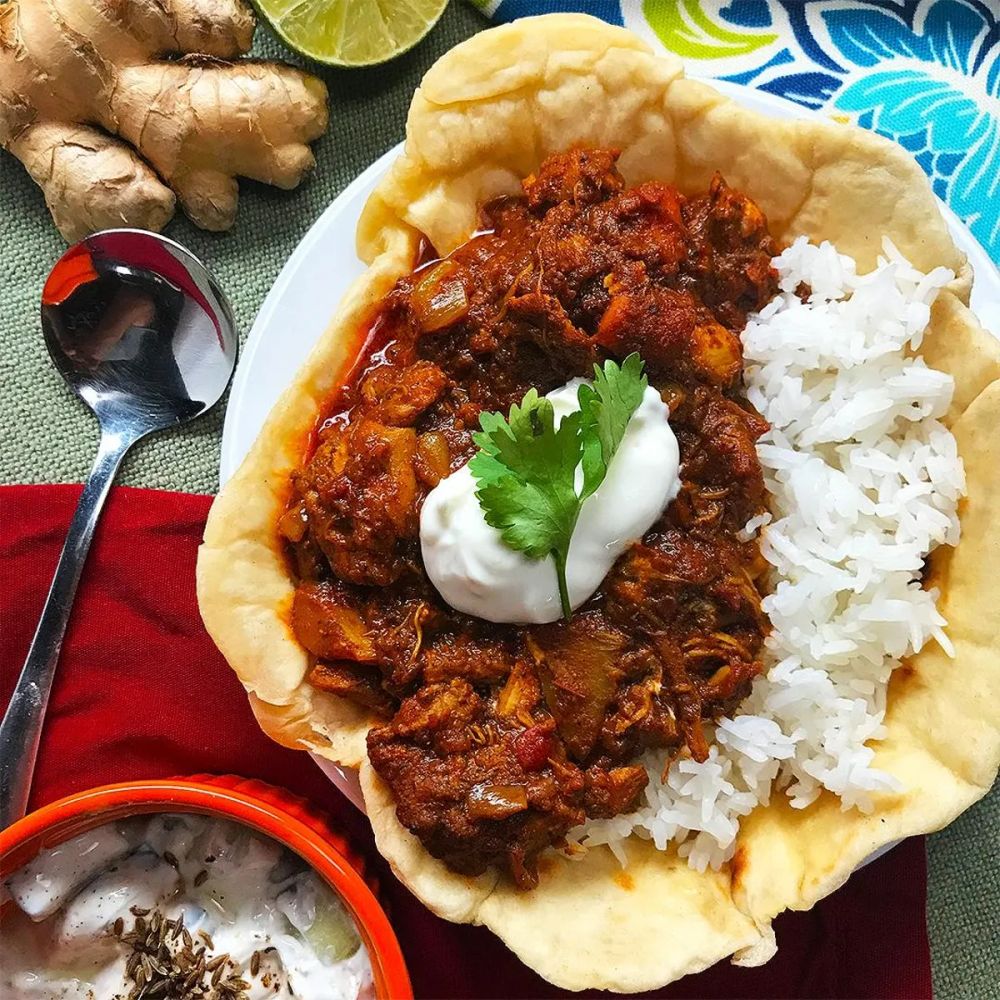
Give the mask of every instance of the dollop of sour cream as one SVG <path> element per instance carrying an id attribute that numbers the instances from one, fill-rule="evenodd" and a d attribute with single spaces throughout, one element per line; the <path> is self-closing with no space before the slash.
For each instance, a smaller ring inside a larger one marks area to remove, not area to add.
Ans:
<path id="1" fill-rule="evenodd" d="M 467 465 L 441 481 L 428 495 L 421 512 L 420 535 L 424 569 L 444 600 L 457 610 L 497 623 L 543 623 L 557 620 L 561 615 L 555 564 L 551 558 L 532 560 L 505 545 L 498 530 L 487 524 L 475 493 L 477 484 Z M 669 410 L 655 389 L 647 387 L 598 490 L 584 502 L 569 548 L 566 573 L 569 596 L 573 609 L 584 603 L 598 587 L 618 557 L 650 528 L 680 489 L 678 443 L 668 421 Z M 579 408 L 577 391 L 583 380 L 575 379 L 546 395 L 553 405 L 556 423 Z M 577 469 L 577 488 L 583 474 Z"/>

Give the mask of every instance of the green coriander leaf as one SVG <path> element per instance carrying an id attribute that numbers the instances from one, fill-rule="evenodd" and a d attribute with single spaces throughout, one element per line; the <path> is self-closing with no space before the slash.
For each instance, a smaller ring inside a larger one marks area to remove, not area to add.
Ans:
<path id="1" fill-rule="evenodd" d="M 482 414 L 480 420 L 482 431 L 472 437 L 474 441 L 483 451 L 495 458 L 522 481 L 540 483 L 548 479 L 572 482 L 575 466 L 579 461 L 578 435 L 580 416 L 572 415 L 555 427 L 554 409 L 550 400 L 540 397 L 533 388 L 525 396 L 521 404 L 513 404 L 507 420 L 500 414 Z"/>
<path id="2" fill-rule="evenodd" d="M 506 419 L 501 413 L 483 413 L 480 417 L 481 430 L 472 436 L 479 450 L 468 465 L 477 483 L 476 495 L 487 523 L 499 531 L 505 544 L 531 559 L 554 558 L 563 613 L 568 618 L 571 613 L 566 577 L 566 564 L 571 540 L 583 502 L 601 485 L 634 411 L 640 403 L 647 384 L 640 356 L 632 353 L 620 366 L 609 360 L 602 368 L 595 366 L 594 384 L 579 387 L 580 410 L 567 416 L 556 427 L 552 403 L 531 389 L 520 403 L 512 406 Z M 583 468 L 583 491 L 576 490 L 577 467 Z"/>
<path id="3" fill-rule="evenodd" d="M 512 406 L 507 419 L 497 413 L 483 413 L 480 418 L 481 431 L 472 436 L 480 449 L 468 465 L 478 484 L 477 495 L 487 523 L 499 530 L 504 543 L 534 560 L 551 555 L 555 559 L 563 611 L 567 616 L 571 613 L 565 579 L 565 562 L 573 529 L 579 514 L 580 502 L 575 489 L 575 473 L 580 460 L 580 416 L 577 412 L 564 418 L 556 428 L 552 403 L 531 389 L 520 405 Z"/>
<path id="4" fill-rule="evenodd" d="M 483 431 L 472 435 L 474 442 L 480 449 L 470 462 L 470 469 L 481 486 L 495 483 L 510 474 L 506 465 L 496 457 L 497 451 L 491 436 L 507 426 L 502 413 L 483 412 L 480 416 L 480 423 Z"/>
<path id="5" fill-rule="evenodd" d="M 643 373 L 643 361 L 637 353 L 631 353 L 620 366 L 610 359 L 602 367 L 595 365 L 593 384 L 581 384 L 578 391 L 583 442 L 582 456 L 583 484 L 582 501 L 592 495 L 604 480 L 610 463 L 622 440 L 631 417 L 640 404 L 649 381 Z"/>
<path id="6" fill-rule="evenodd" d="M 533 558 L 541 558 L 561 547 L 575 524 L 580 504 L 574 488 L 575 469 L 579 462 L 579 414 L 570 415 L 556 428 L 552 403 L 531 389 L 520 405 L 512 406 L 507 420 L 501 414 L 483 413 L 480 420 L 482 430 L 472 437 L 481 450 L 470 461 L 470 469 L 478 483 L 477 495 L 483 508 L 487 522 L 498 529 L 507 544 Z"/>

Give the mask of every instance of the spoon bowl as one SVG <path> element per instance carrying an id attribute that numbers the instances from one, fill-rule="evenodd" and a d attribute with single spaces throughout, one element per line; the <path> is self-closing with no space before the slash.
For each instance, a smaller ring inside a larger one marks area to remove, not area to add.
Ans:
<path id="1" fill-rule="evenodd" d="M 231 309 L 207 268 L 188 251 L 165 237 L 138 230 L 119 229 L 93 234 L 67 250 L 52 270 L 42 290 L 41 325 L 54 365 L 74 392 L 96 413 L 102 433 L 94 467 L 83 489 L 28 655 L 0 727 L 0 830 L 12 824 L 25 814 L 47 703 L 76 589 L 99 515 L 120 463 L 130 447 L 145 435 L 182 424 L 203 414 L 221 398 L 232 376 L 237 356 L 237 335 Z"/>
<path id="2" fill-rule="evenodd" d="M 134 441 L 143 434 L 175 426 L 202 414 L 219 400 L 232 376 L 237 350 L 235 323 L 228 303 L 205 266 L 185 248 L 159 235 L 135 230 L 113 230 L 96 234 L 71 247 L 54 267 L 43 289 L 41 320 L 46 343 L 53 362 L 71 388 L 87 403 L 104 426 L 109 423 Z"/>

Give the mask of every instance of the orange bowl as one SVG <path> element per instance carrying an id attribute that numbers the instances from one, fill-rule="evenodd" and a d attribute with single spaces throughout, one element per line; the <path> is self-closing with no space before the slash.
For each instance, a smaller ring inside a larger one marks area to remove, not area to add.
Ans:
<path id="1" fill-rule="evenodd" d="M 189 778 L 131 782 L 102 786 L 74 794 L 36 810 L 0 833 L 0 879 L 4 879 L 36 856 L 41 849 L 52 847 L 104 823 L 134 815 L 165 812 L 200 813 L 239 822 L 275 840 L 303 858 L 337 893 L 354 919 L 371 961 L 375 995 L 378 1000 L 412 1000 L 412 989 L 399 944 L 385 914 L 362 875 L 363 865 L 346 844 L 304 800 L 262 782 L 230 776 L 195 775 Z"/>

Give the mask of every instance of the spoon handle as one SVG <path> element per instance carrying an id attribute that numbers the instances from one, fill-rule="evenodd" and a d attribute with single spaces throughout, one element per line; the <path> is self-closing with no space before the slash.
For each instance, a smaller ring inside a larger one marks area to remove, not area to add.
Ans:
<path id="1" fill-rule="evenodd" d="M 16 687 L 0 726 L 0 829 L 4 829 L 22 817 L 26 811 L 45 712 L 74 597 L 98 519 L 121 460 L 135 439 L 113 433 L 103 432 L 95 463 L 78 502 L 39 622 Z"/>

